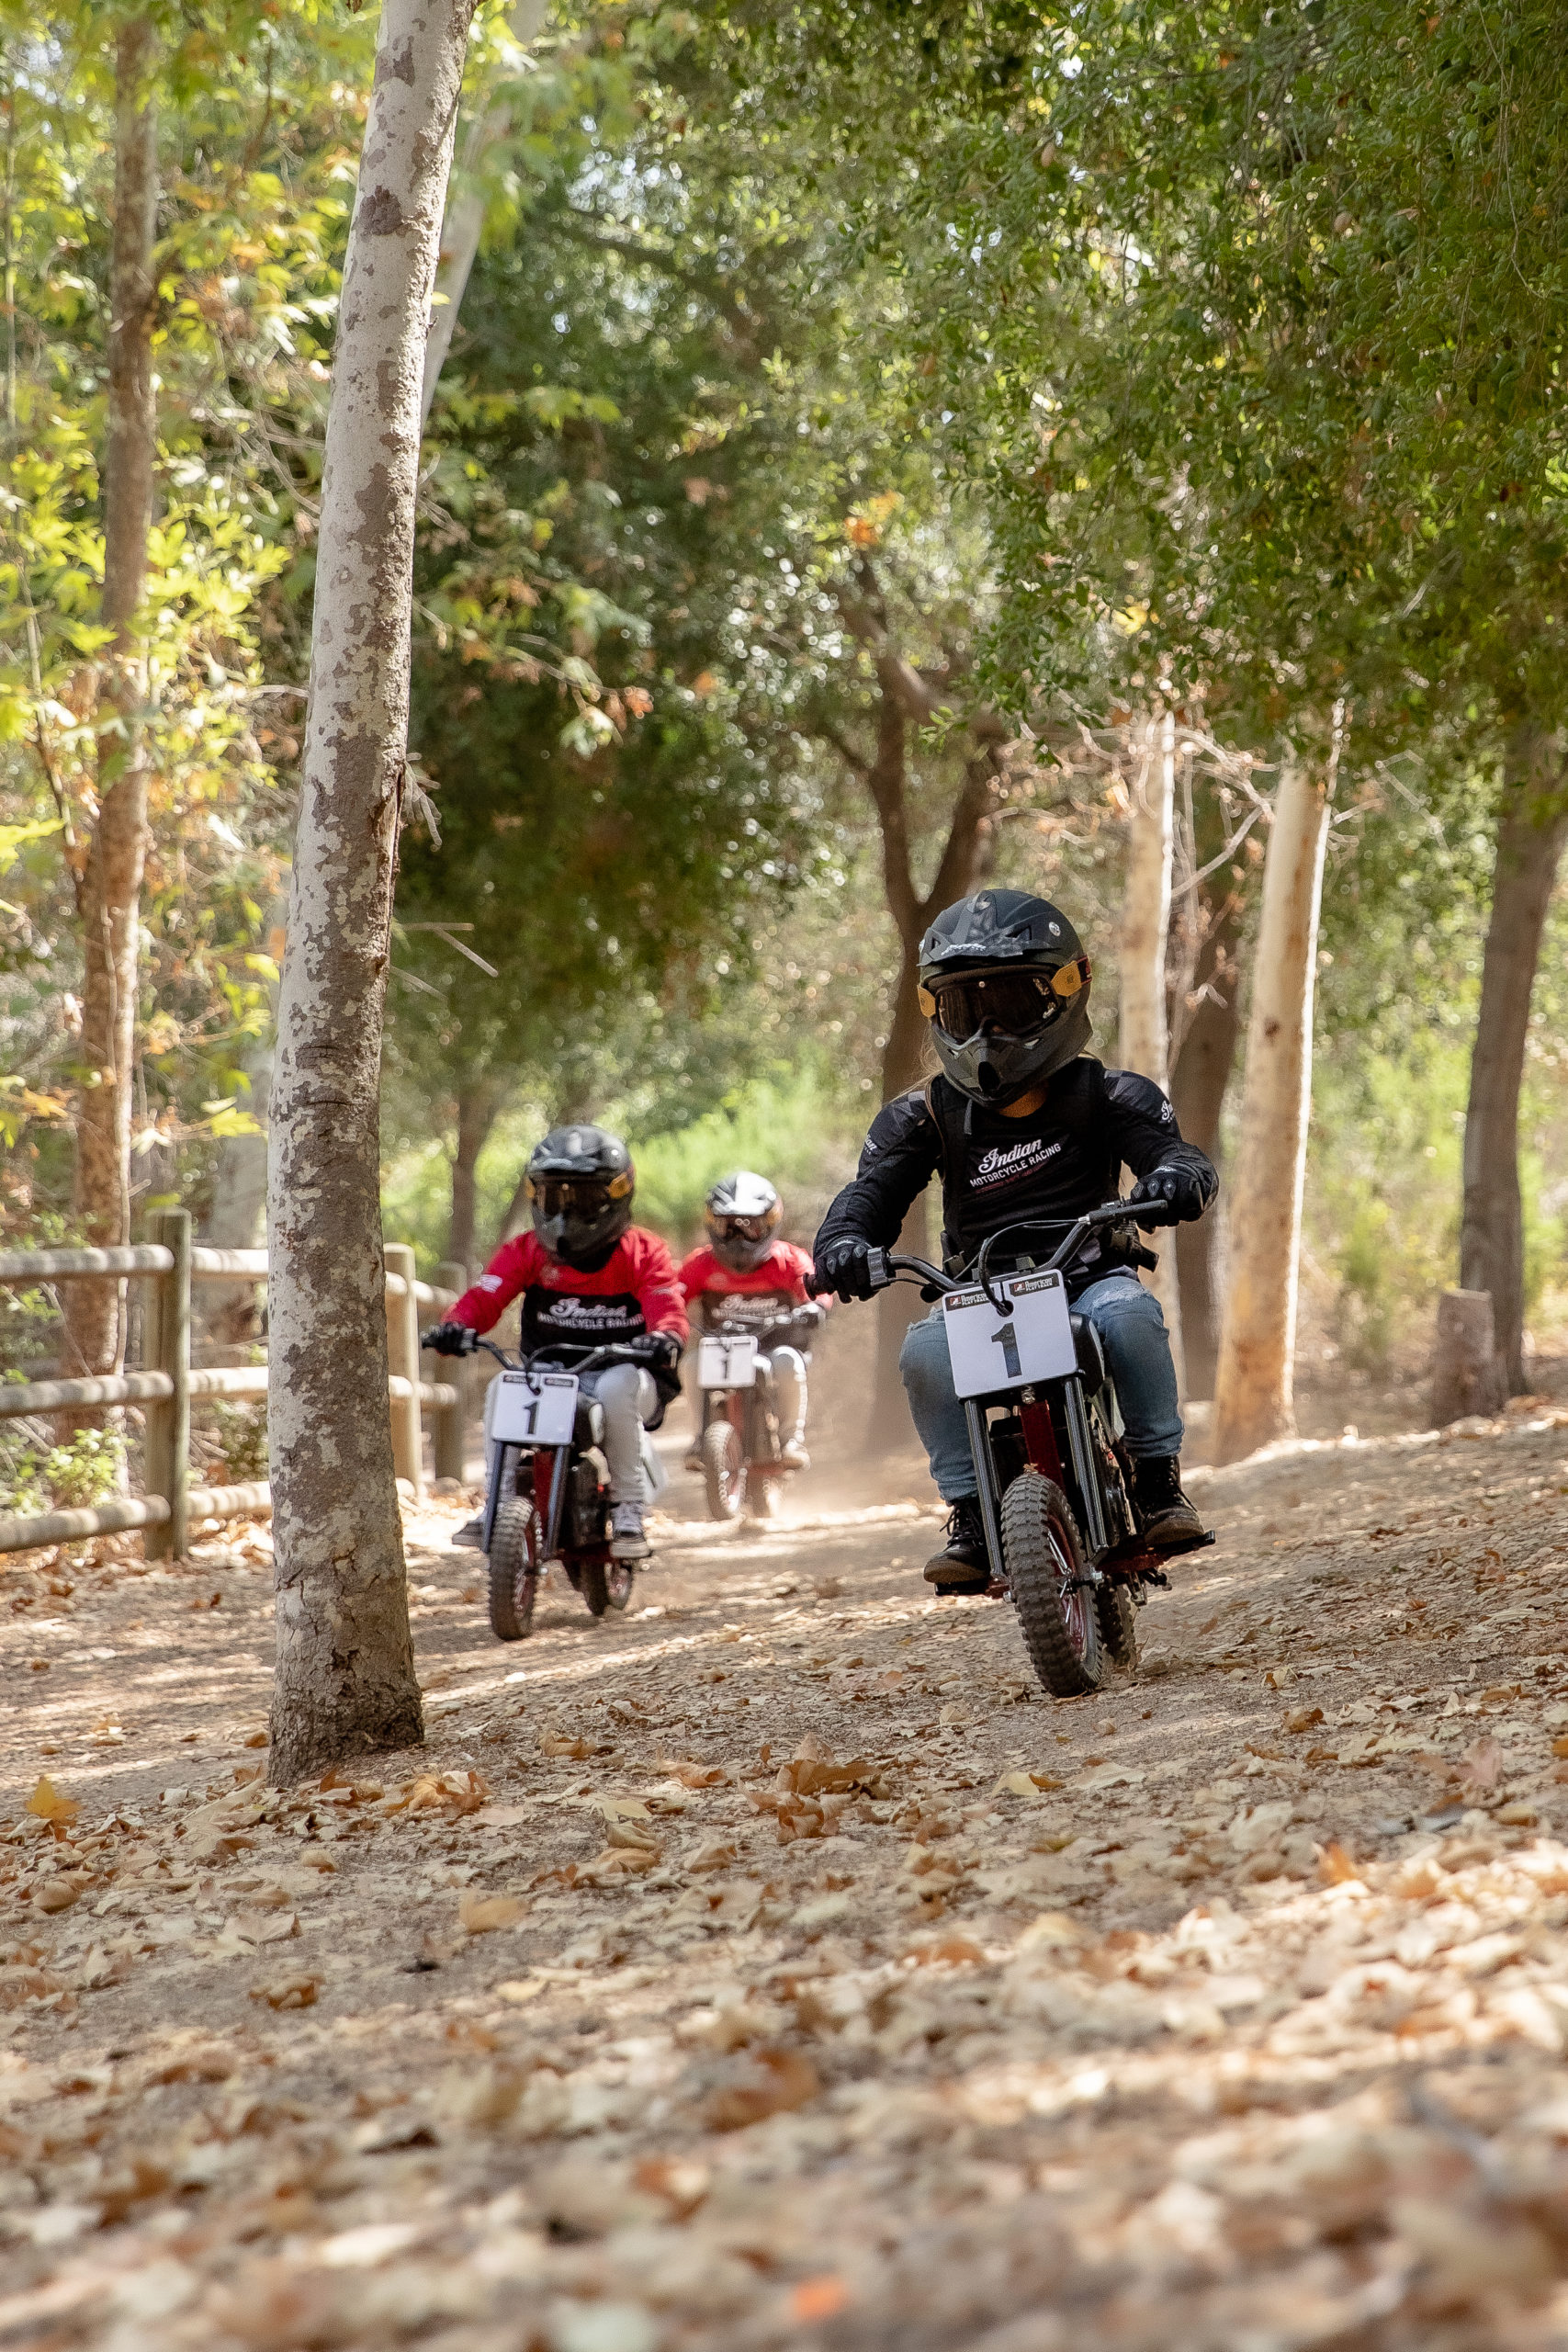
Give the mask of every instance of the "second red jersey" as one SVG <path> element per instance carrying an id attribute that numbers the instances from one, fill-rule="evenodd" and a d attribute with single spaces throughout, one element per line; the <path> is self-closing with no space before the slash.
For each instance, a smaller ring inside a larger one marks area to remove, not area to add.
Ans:
<path id="1" fill-rule="evenodd" d="M 706 1244 L 693 1251 L 682 1264 L 678 1279 L 687 1302 L 695 1307 L 704 1325 L 721 1320 L 763 1323 L 778 1317 L 788 1306 L 807 1303 L 807 1278 L 813 1272 L 813 1261 L 806 1250 L 787 1242 L 776 1242 L 760 1265 L 740 1273 L 723 1267 Z"/>

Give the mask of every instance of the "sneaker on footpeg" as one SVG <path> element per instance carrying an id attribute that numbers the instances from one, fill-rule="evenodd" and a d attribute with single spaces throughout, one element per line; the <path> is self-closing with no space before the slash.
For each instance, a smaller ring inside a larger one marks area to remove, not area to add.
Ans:
<path id="1" fill-rule="evenodd" d="M 630 1502 L 614 1504 L 612 1510 L 612 1538 L 610 1548 L 612 1558 L 623 1561 L 643 1560 L 649 1556 L 650 1547 L 644 1533 L 642 1506 Z"/>
<path id="2" fill-rule="evenodd" d="M 475 1514 L 456 1530 L 448 1539 L 450 1547 L 483 1550 L 483 1514 Z"/>
<path id="3" fill-rule="evenodd" d="M 803 1440 L 795 1437 L 784 1441 L 781 1449 L 781 1457 L 784 1463 L 801 1471 L 809 1467 L 809 1456 Z"/>
<path id="4" fill-rule="evenodd" d="M 945 1587 L 967 1586 L 980 1589 L 989 1584 L 991 1572 L 978 1497 L 959 1498 L 951 1507 L 945 1547 L 928 1561 L 922 1573 L 925 1581 Z"/>
<path id="5" fill-rule="evenodd" d="M 1196 1510 L 1181 1489 L 1179 1457 L 1174 1456 L 1134 1458 L 1133 1498 L 1146 1542 L 1155 1551 L 1180 1546 L 1206 1532 Z"/>

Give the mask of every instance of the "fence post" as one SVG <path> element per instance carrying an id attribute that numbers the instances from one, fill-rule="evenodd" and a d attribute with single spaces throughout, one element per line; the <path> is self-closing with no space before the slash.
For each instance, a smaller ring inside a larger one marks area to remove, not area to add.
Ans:
<path id="1" fill-rule="evenodd" d="M 435 1376 L 450 1384 L 457 1391 L 457 1404 L 435 1412 L 433 1427 L 434 1465 L 435 1477 L 461 1481 L 464 1474 L 465 1430 L 469 1385 L 467 1359 L 444 1359 Z M 435 1288 L 461 1295 L 468 1287 L 468 1269 L 459 1261 L 443 1261 L 436 1271 Z"/>
<path id="2" fill-rule="evenodd" d="M 411 1245 L 387 1244 L 384 1252 L 387 1273 L 400 1276 L 404 1285 L 402 1296 L 387 1295 L 386 1306 L 389 1373 L 411 1383 L 411 1394 L 389 1402 L 395 1476 L 410 1482 L 417 1498 L 423 1490 L 421 1416 L 419 1387 L 421 1376 L 417 1303 L 412 1291 L 416 1277 L 415 1251 Z"/>
<path id="3" fill-rule="evenodd" d="M 145 1480 L 148 1494 L 162 1494 L 170 1505 L 170 1518 L 162 1526 L 146 1531 L 143 1552 L 148 1558 L 184 1557 L 188 1549 L 190 1287 L 192 1220 L 189 1211 L 176 1208 L 159 1212 L 153 1222 L 153 1238 L 170 1250 L 175 1260 L 172 1271 L 155 1278 L 152 1286 L 152 1368 L 167 1374 L 173 1384 L 173 1397 L 150 1406 L 146 1413 Z"/>

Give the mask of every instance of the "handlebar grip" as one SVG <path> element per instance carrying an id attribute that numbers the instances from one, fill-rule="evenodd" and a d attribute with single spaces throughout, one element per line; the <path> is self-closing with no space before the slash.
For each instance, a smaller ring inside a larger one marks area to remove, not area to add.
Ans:
<path id="1" fill-rule="evenodd" d="M 872 1290 L 878 1291 L 891 1285 L 896 1277 L 889 1265 L 889 1253 L 884 1247 L 869 1250 L 867 1258 L 867 1275 Z"/>
<path id="2" fill-rule="evenodd" d="M 832 1294 L 833 1285 L 818 1275 L 814 1266 L 812 1271 L 805 1279 L 805 1287 L 809 1296 L 815 1298 Z"/>

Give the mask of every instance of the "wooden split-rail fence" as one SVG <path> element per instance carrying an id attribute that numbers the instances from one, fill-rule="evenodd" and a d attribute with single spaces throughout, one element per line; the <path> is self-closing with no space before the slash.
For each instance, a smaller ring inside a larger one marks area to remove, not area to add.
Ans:
<path id="1" fill-rule="evenodd" d="M 193 1401 L 265 1397 L 269 1375 L 265 1364 L 201 1368 L 191 1364 L 191 1294 L 194 1282 L 265 1283 L 268 1270 L 265 1250 L 220 1250 L 193 1244 L 189 1211 L 164 1210 L 152 1220 L 154 1241 L 124 1248 L 0 1252 L 0 1283 L 34 1288 L 73 1280 L 137 1279 L 147 1285 L 143 1334 L 144 1368 L 115 1375 L 0 1385 L 0 1418 L 64 1415 L 135 1403 L 145 1414 L 144 1494 L 30 1516 L 0 1517 L 0 1554 L 141 1528 L 148 1558 L 184 1556 L 193 1522 L 266 1515 L 271 1510 L 271 1487 L 265 1482 L 204 1487 L 190 1484 L 190 1411 Z M 385 1248 L 389 1407 L 395 1472 L 419 1493 L 423 1487 L 423 1414 L 431 1417 L 434 1476 L 462 1478 L 468 1381 L 458 1373 L 459 1385 L 420 1379 L 420 1309 L 440 1315 L 467 1283 L 462 1267 L 441 1267 L 457 1287 L 429 1286 L 416 1280 L 414 1249 L 395 1243 Z"/>

